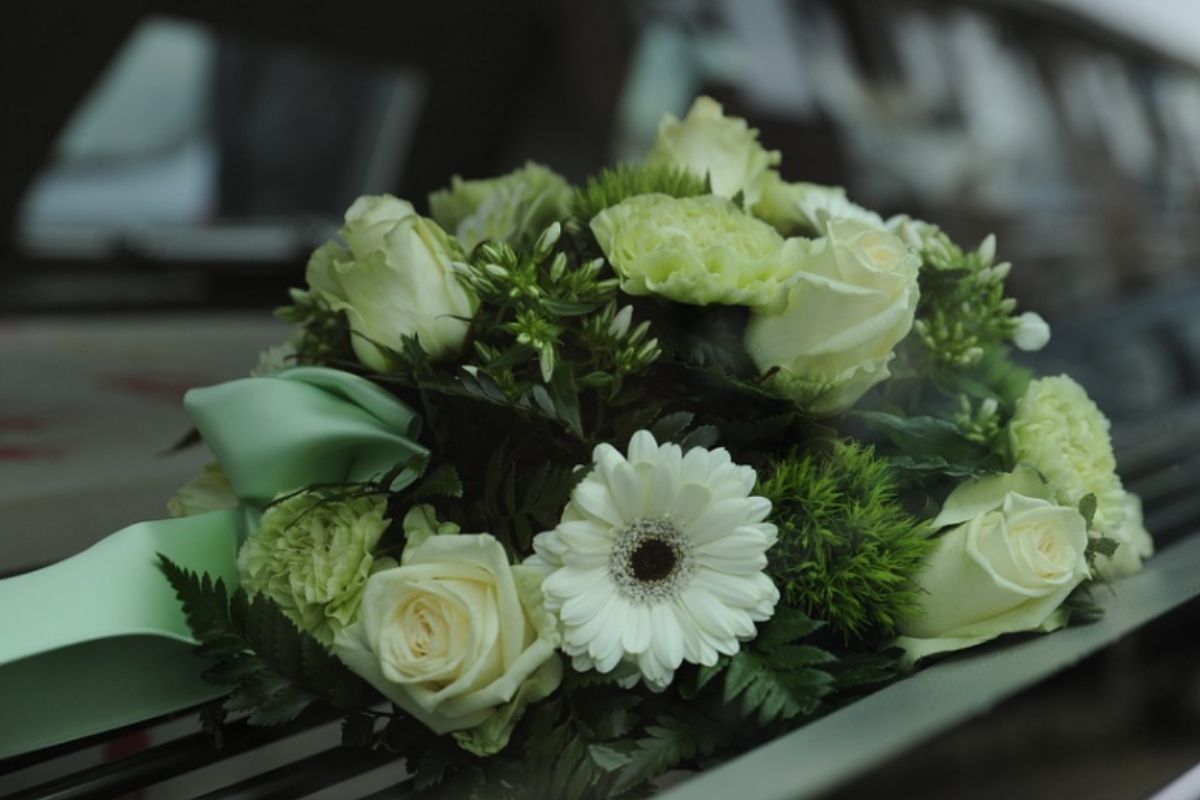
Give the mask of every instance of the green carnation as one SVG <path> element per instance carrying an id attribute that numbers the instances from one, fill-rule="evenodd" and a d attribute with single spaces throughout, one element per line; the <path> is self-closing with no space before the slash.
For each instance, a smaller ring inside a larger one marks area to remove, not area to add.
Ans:
<path id="1" fill-rule="evenodd" d="M 570 187 L 562 177 L 542 165 L 528 161 L 523 167 L 505 175 L 491 179 L 465 180 L 457 176 L 453 177 L 449 188 L 432 193 L 429 198 L 431 216 L 441 226 L 454 234 L 463 247 L 469 251 L 483 241 L 504 241 L 518 248 L 530 244 L 549 224 L 567 217 L 571 194 Z"/>
<path id="2" fill-rule="evenodd" d="M 739 210 L 732 202 L 713 195 L 679 198 L 650 193 L 629 198 L 597 214 L 590 226 L 601 248 L 620 277 L 622 290 L 631 295 L 655 295 L 682 303 L 697 305 L 715 304 L 761 306 L 780 303 L 787 271 L 781 258 L 784 240 L 767 224 Z"/>
<path id="3" fill-rule="evenodd" d="M 315 492 L 304 492 L 270 506 L 263 516 L 258 531 L 247 540 L 238 555 L 238 566 L 243 586 L 252 593 L 262 593 L 279 605 L 287 616 L 326 645 L 332 643 L 335 634 L 355 620 L 365 584 L 374 564 L 373 550 L 390 522 L 384 517 L 387 502 L 381 497 L 332 499 Z"/>
<path id="4" fill-rule="evenodd" d="M 1094 494 L 1098 503 L 1094 521 L 1095 528 L 1102 531 L 1117 529 L 1124 519 L 1124 491 L 1116 470 L 1116 464 L 1109 433 L 1110 423 L 1080 385 L 1067 375 L 1032 380 L 1020 401 L 1009 427 L 1009 434 L 1014 457 L 1019 462 L 1033 467 L 1046 478 L 1060 503 L 1075 506 L 1088 494 Z"/>

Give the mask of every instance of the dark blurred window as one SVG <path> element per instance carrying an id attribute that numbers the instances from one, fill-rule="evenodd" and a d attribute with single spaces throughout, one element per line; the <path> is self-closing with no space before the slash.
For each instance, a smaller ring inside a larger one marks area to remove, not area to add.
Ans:
<path id="1" fill-rule="evenodd" d="M 34 180 L 21 204 L 17 243 L 29 255 L 103 259 L 123 251 L 158 259 L 262 261 L 292 259 L 333 232 L 344 208 L 359 194 L 389 191 L 398 183 L 424 95 L 424 82 L 418 70 L 388 65 L 370 66 L 300 48 L 220 34 L 199 23 L 153 17 L 139 25 L 75 112 L 56 143 L 53 159 Z"/>

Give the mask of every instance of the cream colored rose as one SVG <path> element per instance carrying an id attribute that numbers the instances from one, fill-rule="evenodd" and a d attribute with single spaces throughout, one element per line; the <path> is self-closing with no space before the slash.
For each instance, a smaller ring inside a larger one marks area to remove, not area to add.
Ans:
<path id="1" fill-rule="evenodd" d="M 458 244 L 432 221 L 416 215 L 411 205 L 392 196 L 360 197 L 348 210 L 340 233 L 347 247 L 331 242 L 316 250 L 309 262 L 306 275 L 310 288 L 335 310 L 345 311 L 353 334 L 351 341 L 357 357 L 370 368 L 384 372 L 390 367 L 387 357 L 375 344 L 400 349 L 402 337 L 416 335 L 421 347 L 434 358 L 450 357 L 461 349 L 478 301 L 453 273 L 451 261 L 463 256 Z"/>
<path id="2" fill-rule="evenodd" d="M 647 159 L 648 164 L 681 167 L 702 178 L 708 175 L 713 193 L 729 199 L 741 192 L 748 208 L 757 201 L 762 191 L 762 182 L 769 169 L 781 162 L 779 151 L 766 151 L 757 141 L 758 131 L 749 127 L 743 118 L 725 116 L 721 105 L 711 98 L 702 96 L 696 99 L 683 121 L 667 114 L 660 125 L 656 141 Z"/>
<path id="3" fill-rule="evenodd" d="M 901 624 L 897 645 L 904 649 L 909 663 L 931 654 L 968 648 L 1007 633 L 1054 629 L 1066 623 L 1060 607 L 1068 595 L 1089 575 L 1085 555 L 1088 537 L 1085 521 L 1077 510 L 1009 491 L 998 508 L 981 513 L 939 537 L 936 548 L 915 580 L 924 592 L 923 613 Z"/>
<path id="4" fill-rule="evenodd" d="M 765 175 L 762 182 L 762 196 L 751 209 L 755 215 L 772 225 L 783 234 L 821 234 L 828 222 L 850 219 L 866 223 L 878 228 L 885 228 L 885 222 L 878 214 L 848 200 L 844 187 L 801 182 L 789 184 L 773 171 Z"/>
<path id="5" fill-rule="evenodd" d="M 334 642 L 334 654 L 396 704 L 438 734 L 478 727 L 486 732 L 472 740 L 472 750 L 493 751 L 502 747 L 515 720 L 514 707 L 547 697 L 561 681 L 561 662 L 555 652 L 560 640 L 554 618 L 544 610 L 540 592 L 541 575 L 531 567 L 510 565 L 502 546 L 489 534 L 427 535 L 419 544 L 407 546 L 400 566 L 374 573 L 366 584 L 358 623 L 340 634 Z"/>
<path id="6" fill-rule="evenodd" d="M 756 308 L 746 329 L 744 341 L 748 352 L 760 371 L 777 370 L 771 378 L 776 388 L 818 414 L 838 413 L 852 406 L 870 387 L 887 378 L 894 347 L 911 331 L 919 295 L 917 278 L 920 262 L 897 237 L 861 221 L 845 220 L 827 223 L 825 237 L 815 240 L 789 239 L 781 257 L 793 272 L 784 310 L 779 314 Z"/>

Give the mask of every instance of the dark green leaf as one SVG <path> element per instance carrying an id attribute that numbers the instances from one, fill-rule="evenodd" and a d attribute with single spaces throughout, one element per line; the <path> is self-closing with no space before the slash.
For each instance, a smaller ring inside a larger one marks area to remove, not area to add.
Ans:
<path id="1" fill-rule="evenodd" d="M 647 736 L 637 740 L 626 765 L 619 770 L 613 788 L 614 793 L 625 792 L 653 779 L 670 769 L 695 758 L 709 755 L 729 740 L 730 729 L 692 710 L 682 710 L 673 715 L 657 717 L 658 724 L 646 728 Z"/>
<path id="2" fill-rule="evenodd" d="M 1097 555 L 1112 557 L 1118 549 L 1120 544 L 1116 539 L 1105 537 L 1089 538 L 1086 550 L 1086 555 L 1089 559 L 1093 558 Z"/>
<path id="3" fill-rule="evenodd" d="M 629 763 L 631 756 L 608 745 L 592 744 L 587 747 L 588 754 L 594 764 L 605 772 L 612 772 Z"/>
<path id="4" fill-rule="evenodd" d="M 250 711 L 249 723 L 259 725 L 279 724 L 294 718 L 311 703 L 321 697 L 338 709 L 351 712 L 367 705 L 372 697 L 371 689 L 308 634 L 299 630 L 275 604 L 260 594 L 249 601 L 241 589 L 228 596 L 223 582 L 185 570 L 160 554 L 160 567 L 181 601 L 191 632 L 199 642 L 197 653 L 211 662 L 203 677 L 233 690 L 224 705 L 228 711 Z"/>
<path id="5" fill-rule="evenodd" d="M 1088 530 L 1092 529 L 1098 504 L 1096 495 L 1092 493 L 1088 493 L 1079 500 L 1078 507 L 1079 513 L 1085 520 Z M 1111 553 L 1106 553 L 1106 555 L 1111 555 Z"/>
<path id="6" fill-rule="evenodd" d="M 774 616 L 760 630 L 757 637 L 753 640 L 755 648 L 769 653 L 782 646 L 796 641 L 810 635 L 825 625 L 822 621 L 812 619 L 800 609 L 779 605 Z"/>
<path id="7" fill-rule="evenodd" d="M 659 443 L 672 442 L 681 442 L 684 433 L 692 423 L 694 416 L 691 412 L 681 411 L 661 417 L 650 426 L 649 431 Z"/>
<path id="8" fill-rule="evenodd" d="M 684 438 L 680 444 L 681 448 L 685 451 L 696 447 L 707 448 L 711 448 L 716 445 L 720 438 L 720 432 L 717 427 L 710 425 L 705 425 L 696 428 L 688 433 Z"/>
<path id="9" fill-rule="evenodd" d="M 883 435 L 896 447 L 910 456 L 939 457 L 951 463 L 966 463 L 980 461 L 988 456 L 987 448 L 966 439 L 955 425 L 945 420 L 925 416 L 903 417 L 879 411 L 857 411 L 853 415 L 863 420 L 873 430 Z"/>
<path id="10" fill-rule="evenodd" d="M 452 465 L 443 463 L 425 476 L 420 483 L 406 493 L 406 500 L 411 504 L 432 497 L 459 498 L 463 497 L 463 488 L 461 480 L 457 471 Z"/>

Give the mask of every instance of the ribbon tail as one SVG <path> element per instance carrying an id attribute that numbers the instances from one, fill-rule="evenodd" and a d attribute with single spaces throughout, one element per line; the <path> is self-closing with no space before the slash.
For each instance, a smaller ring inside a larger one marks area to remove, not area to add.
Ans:
<path id="1" fill-rule="evenodd" d="M 202 662 L 191 653 L 194 644 L 181 607 L 157 562 L 160 553 L 186 569 L 223 579 L 229 588 L 237 585 L 236 552 L 248 524 L 246 511 L 240 508 L 177 519 L 138 523 L 115 533 L 80 554 L 45 568 L 0 582 L 0 759 L 166 714 L 218 697 L 225 692 L 201 679 Z"/>

